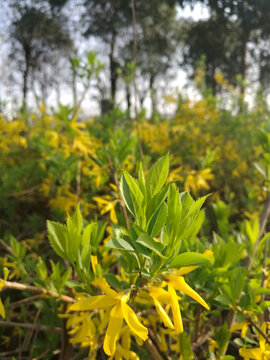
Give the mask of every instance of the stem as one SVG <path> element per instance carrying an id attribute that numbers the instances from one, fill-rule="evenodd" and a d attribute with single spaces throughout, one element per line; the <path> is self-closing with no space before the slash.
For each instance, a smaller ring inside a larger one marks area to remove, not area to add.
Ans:
<path id="1" fill-rule="evenodd" d="M 255 327 L 257 331 L 258 331 L 261 336 L 263 336 L 263 337 L 270 346 L 270 340 L 267 336 L 260 328 L 250 317 L 246 317 L 246 318 L 250 323 L 253 327 Z"/>
<path id="2" fill-rule="evenodd" d="M 63 301 L 69 303 L 74 303 L 75 301 L 73 298 L 65 295 L 60 295 L 56 292 L 48 290 L 34 286 L 21 284 L 21 283 L 5 281 L 1 279 L 0 280 L 0 284 L 1 288 L 6 288 L 23 291 L 27 291 L 45 295 L 55 298 L 61 299 Z M 3 284 L 4 286 L 1 285 Z"/>
<path id="3" fill-rule="evenodd" d="M 51 327 L 44 325 L 33 324 L 27 323 L 14 322 L 6 321 L 2 321 L 1 319 L 0 324 L 0 326 L 3 327 L 18 327 L 27 329 L 43 331 L 47 331 L 53 333 L 60 334 L 61 332 L 61 328 L 57 327 Z"/>
<path id="4" fill-rule="evenodd" d="M 80 156 L 78 157 L 77 168 L 76 185 L 77 200 L 78 204 L 80 202 L 81 190 L 81 158 Z"/>

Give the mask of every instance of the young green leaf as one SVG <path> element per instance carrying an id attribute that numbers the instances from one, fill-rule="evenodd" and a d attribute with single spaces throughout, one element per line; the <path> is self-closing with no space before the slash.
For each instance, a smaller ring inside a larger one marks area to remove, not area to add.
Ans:
<path id="1" fill-rule="evenodd" d="M 168 210 L 167 209 L 167 205 L 164 203 L 162 203 L 160 207 L 156 212 L 152 218 L 150 222 L 147 230 L 150 237 L 154 237 L 160 233 L 166 222 L 167 214 Z"/>
<path id="2" fill-rule="evenodd" d="M 205 256 L 201 254 L 194 252 L 185 252 L 173 258 L 172 262 L 170 264 L 171 269 L 173 267 L 177 268 L 189 266 L 199 266 L 205 264 L 209 262 L 209 259 Z"/>
<path id="3" fill-rule="evenodd" d="M 168 176 L 169 166 L 169 154 L 166 154 L 166 155 L 160 158 L 150 169 L 146 177 L 145 181 L 148 198 L 150 198 L 157 194 L 161 189 L 165 183 Z"/>
<path id="4" fill-rule="evenodd" d="M 146 233 L 144 233 L 140 235 L 136 242 L 141 244 L 153 251 L 157 254 L 162 257 L 164 257 L 161 251 L 162 251 L 164 247 L 162 243 L 156 241 L 149 237 L 150 236 Z"/>

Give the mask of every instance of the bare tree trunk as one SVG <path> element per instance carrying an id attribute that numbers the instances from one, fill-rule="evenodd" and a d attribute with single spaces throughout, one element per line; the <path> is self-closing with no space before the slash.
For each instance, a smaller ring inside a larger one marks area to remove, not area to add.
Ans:
<path id="1" fill-rule="evenodd" d="M 247 72 L 247 46 L 250 32 L 247 30 L 243 30 L 243 32 L 241 42 L 241 59 L 240 70 L 240 74 L 242 78 L 242 82 L 244 82 L 246 80 Z M 241 88 L 240 89 L 242 97 L 243 101 L 244 100 L 245 92 L 245 88 L 244 84 L 241 84 Z"/>
<path id="2" fill-rule="evenodd" d="M 109 61 L 110 59 L 110 74 L 111 92 L 111 100 L 113 104 L 115 101 L 116 90 L 117 74 L 117 62 L 115 61 L 114 54 L 115 49 L 116 33 L 113 31 L 111 39 L 110 48 Z"/>
<path id="3" fill-rule="evenodd" d="M 155 78 L 153 74 L 151 74 L 150 77 L 149 85 L 150 91 L 151 101 L 152 111 L 152 115 L 155 112 L 156 108 L 156 97 L 155 90 L 153 84 L 154 86 L 154 82 Z"/>
<path id="4" fill-rule="evenodd" d="M 30 49 L 26 44 L 24 47 L 25 64 L 25 68 L 23 74 L 23 81 L 22 98 L 23 96 L 22 103 L 22 110 L 26 109 L 27 101 L 28 85 L 28 81 L 30 69 L 30 54 L 31 50 Z"/>
<path id="5" fill-rule="evenodd" d="M 130 113 L 131 105 L 131 99 L 130 88 L 129 84 L 126 84 L 126 96 L 127 108 Z"/>

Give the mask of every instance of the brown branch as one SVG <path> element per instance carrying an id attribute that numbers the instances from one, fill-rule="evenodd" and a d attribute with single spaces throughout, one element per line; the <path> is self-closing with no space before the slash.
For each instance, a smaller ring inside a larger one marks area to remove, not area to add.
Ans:
<path id="1" fill-rule="evenodd" d="M 263 337 L 270 346 L 270 340 L 267 336 L 260 328 L 251 318 L 246 316 L 246 318 L 250 323 L 259 333 L 262 337 L 263 335 Z"/>
<path id="2" fill-rule="evenodd" d="M 9 304 L 10 309 L 11 308 L 15 308 L 18 307 L 22 305 L 24 305 L 30 302 L 32 302 L 36 300 L 41 298 L 42 296 L 42 294 L 36 294 L 38 295 L 34 295 L 30 297 L 26 298 L 20 300 Z"/>
<path id="3" fill-rule="evenodd" d="M 58 334 L 62 333 L 61 332 L 61 328 L 57 327 L 51 327 L 44 325 L 33 324 L 27 323 L 12 322 L 8 321 L 4 321 L 0 320 L 0 326 L 7 327 L 19 327 L 32 330 L 32 329 L 42 331 L 46 331 Z"/>
<path id="4" fill-rule="evenodd" d="M 72 303 L 76 301 L 71 297 L 64 295 L 59 295 L 57 292 L 48 290 L 34 286 L 21 284 L 21 283 L 0 280 L 0 284 L 4 284 L 3 288 L 7 288 L 16 290 L 33 292 L 39 294 L 46 295 L 51 297 L 60 299 L 65 302 L 70 303 Z"/>
<path id="5" fill-rule="evenodd" d="M 78 158 L 77 165 L 77 169 L 76 184 L 76 188 L 77 200 L 78 204 L 80 202 L 81 192 L 81 169 L 82 163 L 80 155 Z"/>
<path id="6" fill-rule="evenodd" d="M 9 197 L 13 197 L 22 196 L 33 192 L 41 186 L 41 184 L 38 184 L 28 189 L 23 190 L 21 191 L 8 194 L 0 194 L 2 196 Z"/>
<path id="7" fill-rule="evenodd" d="M 164 360 L 162 356 L 160 355 L 158 350 L 157 349 L 154 345 L 151 339 L 149 338 L 148 338 L 145 343 L 147 348 L 151 355 L 153 360 Z"/>
<path id="8" fill-rule="evenodd" d="M 8 245 L 1 239 L 0 238 L 0 243 L 5 250 L 9 253 L 14 256 L 15 255 L 13 249 Z"/>

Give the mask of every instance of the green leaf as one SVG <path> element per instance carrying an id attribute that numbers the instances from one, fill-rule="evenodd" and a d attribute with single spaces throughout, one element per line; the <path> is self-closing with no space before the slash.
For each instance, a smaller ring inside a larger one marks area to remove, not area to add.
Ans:
<path id="1" fill-rule="evenodd" d="M 129 187 L 123 173 L 121 178 L 120 185 L 120 190 L 122 197 L 124 200 L 125 204 L 130 212 L 134 217 L 136 216 L 135 213 L 133 204 L 131 196 Z"/>
<path id="2" fill-rule="evenodd" d="M 255 243 L 259 236 L 260 231 L 260 227 L 258 218 L 257 217 L 250 221 L 246 221 L 246 232 L 251 243 L 253 249 Z"/>
<path id="3" fill-rule="evenodd" d="M 160 233 L 166 222 L 167 214 L 167 205 L 164 203 L 162 203 L 160 207 L 156 212 L 152 218 L 150 222 L 147 230 L 150 237 L 154 237 L 158 234 Z"/>
<path id="4" fill-rule="evenodd" d="M 109 240 L 105 247 L 112 248 L 114 248 L 122 250 L 134 251 L 134 249 L 126 240 L 119 238 L 113 238 Z"/>
<path id="5" fill-rule="evenodd" d="M 139 187 L 144 197 L 146 197 L 146 191 L 145 180 L 143 168 L 142 163 L 140 163 L 139 168 L 138 177 L 138 181 Z"/>
<path id="6" fill-rule="evenodd" d="M 143 217 L 143 204 L 144 198 L 142 193 L 138 185 L 138 183 L 129 173 L 125 172 L 123 174 L 123 186 L 125 186 L 124 178 L 129 189 L 129 193 L 127 206 L 135 217 L 138 222 L 140 223 L 140 221 Z M 128 193 L 127 190 L 123 197 L 125 201 L 125 197 L 126 195 L 127 197 Z"/>
<path id="7" fill-rule="evenodd" d="M 50 243 L 54 250 L 58 255 L 64 259 L 68 260 L 67 252 L 67 248 L 66 241 L 67 243 L 66 236 L 66 229 L 64 225 L 51 221 L 48 220 L 47 223 L 48 235 Z"/>
<path id="8" fill-rule="evenodd" d="M 146 177 L 145 181 L 148 198 L 150 198 L 157 194 L 161 189 L 165 183 L 168 176 L 169 168 L 169 154 L 166 154 L 166 155 L 160 158 L 150 169 Z"/>
<path id="9" fill-rule="evenodd" d="M 160 252 L 162 251 L 164 247 L 161 243 L 156 241 L 149 237 L 150 236 L 146 233 L 144 233 L 140 235 L 136 242 L 141 244 L 153 251 L 157 254 L 162 257 L 164 257 L 162 253 Z"/>
<path id="10" fill-rule="evenodd" d="M 168 191 L 170 186 L 170 184 L 168 184 L 164 186 L 164 187 L 160 192 L 153 197 L 151 199 L 148 203 L 146 209 L 146 220 L 148 225 L 154 215 L 161 205 L 165 200 L 167 196 Z"/>
<path id="11" fill-rule="evenodd" d="M 170 263 L 170 267 L 175 267 L 177 268 L 181 267 L 194 266 L 199 266 L 205 264 L 209 262 L 209 259 L 205 256 L 201 254 L 194 252 L 185 252 L 173 258 L 172 262 Z"/>
<path id="12" fill-rule="evenodd" d="M 267 178 L 267 174 L 266 170 L 261 164 L 256 162 L 255 164 L 254 164 L 257 170 L 263 175 L 266 180 Z"/>
<path id="13" fill-rule="evenodd" d="M 76 234 L 81 235 L 82 229 L 82 216 L 81 214 L 79 205 L 78 205 L 75 212 L 72 217 L 68 216 L 67 219 L 67 228 L 69 233 L 75 232 Z"/>
<path id="14" fill-rule="evenodd" d="M 183 360 L 192 360 L 194 359 L 194 355 L 191 348 L 191 341 L 190 336 L 187 336 L 185 332 L 183 332 L 179 335 L 181 354 Z"/>
<path id="15" fill-rule="evenodd" d="M 255 290 L 254 291 L 255 295 L 270 295 L 270 289 L 268 288 L 259 288 Z"/>

